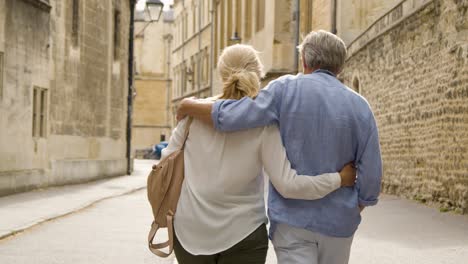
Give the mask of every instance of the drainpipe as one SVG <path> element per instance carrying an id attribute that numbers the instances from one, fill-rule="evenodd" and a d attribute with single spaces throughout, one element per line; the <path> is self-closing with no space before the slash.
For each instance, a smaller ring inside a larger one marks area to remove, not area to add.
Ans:
<path id="1" fill-rule="evenodd" d="M 299 52 L 297 46 L 299 45 L 300 25 L 300 0 L 296 0 L 295 2 L 294 13 L 295 23 L 296 28 L 295 29 L 295 34 L 294 39 L 295 37 L 294 54 L 294 66 L 293 73 L 298 73 L 299 65 Z"/>
<path id="2" fill-rule="evenodd" d="M 127 174 L 129 175 L 133 172 L 133 167 L 131 153 L 132 124 L 133 99 L 134 72 L 134 12 L 135 8 L 136 0 L 130 0 L 130 14 L 129 37 L 129 41 L 128 64 L 128 86 L 127 109 L 127 116 L 126 139 L 126 147 L 127 169 Z"/>
<path id="3" fill-rule="evenodd" d="M 210 59 L 209 71 L 210 73 L 210 97 L 213 96 L 213 69 L 215 64 L 214 51 L 214 45 L 215 41 L 217 41 L 214 36 L 215 36 L 214 27 L 216 22 L 215 19 L 216 19 L 217 5 L 216 0 L 212 0 L 211 9 L 210 11 L 211 15 L 211 30 Z"/>
<path id="4" fill-rule="evenodd" d="M 337 33 L 337 0 L 333 0 L 332 3 L 332 8 L 331 25 L 331 32 L 336 35 Z"/>

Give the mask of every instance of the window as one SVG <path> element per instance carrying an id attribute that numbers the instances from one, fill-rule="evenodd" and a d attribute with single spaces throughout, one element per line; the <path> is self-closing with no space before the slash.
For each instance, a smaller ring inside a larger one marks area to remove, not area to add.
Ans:
<path id="1" fill-rule="evenodd" d="M 178 46 L 178 31 L 179 29 L 178 20 L 175 20 L 174 23 L 175 28 L 174 41 L 174 45 L 177 46 Z"/>
<path id="2" fill-rule="evenodd" d="M 213 46 L 214 44 L 213 53 L 214 51 L 213 57 L 214 55 L 215 60 L 217 60 L 217 56 L 219 48 L 219 16 L 218 12 L 214 12 L 214 19 L 212 23 L 212 26 L 214 26 L 214 41 Z M 216 67 L 216 65 L 213 65 L 213 67 Z"/>
<path id="3" fill-rule="evenodd" d="M 120 44 L 121 40 L 120 33 L 120 22 L 121 24 L 120 17 L 120 11 L 116 10 L 114 10 L 114 53 L 114 60 L 118 60 L 120 57 Z"/>
<path id="4" fill-rule="evenodd" d="M 212 9 L 211 4 L 212 1 L 208 0 L 206 0 L 205 8 L 206 10 L 205 14 L 206 14 L 205 24 L 206 24 L 210 23 L 212 16 L 212 12 L 211 14 Z"/>
<path id="5" fill-rule="evenodd" d="M 33 92 L 33 120 L 32 133 L 33 137 L 42 137 L 42 138 L 46 137 L 46 118 L 47 118 L 46 114 L 48 101 L 47 94 L 47 89 L 42 88 L 38 87 L 34 87 Z"/>
<path id="6" fill-rule="evenodd" d="M 234 30 L 238 33 L 238 36 L 241 36 L 242 26 L 242 17 L 241 19 L 242 13 L 242 4 L 241 0 L 236 0 L 236 25 Z"/>
<path id="7" fill-rule="evenodd" d="M 196 33 L 197 31 L 197 19 L 196 21 L 197 15 L 197 7 L 195 3 L 196 2 L 193 2 L 192 11 L 192 35 Z"/>
<path id="8" fill-rule="evenodd" d="M 251 38 L 252 30 L 252 9 L 253 1 L 246 1 L 245 4 L 245 22 L 244 27 L 245 25 L 244 33 L 245 31 L 245 37 L 244 37 L 246 40 Z"/>
<path id="9" fill-rule="evenodd" d="M 80 23 L 79 14 L 80 16 L 79 7 L 79 0 L 73 0 L 72 5 L 73 3 L 72 10 L 72 43 L 74 47 L 78 46 L 79 40 L 79 21 Z"/>
<path id="10" fill-rule="evenodd" d="M 220 50 L 224 49 L 226 41 L 225 28 L 225 2 L 223 1 L 221 1 L 220 8 L 220 14 L 219 18 L 220 22 L 220 26 L 219 43 L 219 50 Z"/>
<path id="11" fill-rule="evenodd" d="M 174 69 L 174 83 L 173 98 L 175 98 L 179 97 L 180 91 L 180 80 L 181 78 L 180 73 L 179 66 L 176 66 Z"/>
<path id="12" fill-rule="evenodd" d="M 184 33 L 183 31 L 184 37 L 184 42 L 188 37 L 188 14 L 185 14 L 184 17 Z"/>
<path id="13" fill-rule="evenodd" d="M 188 70 L 190 70 L 187 68 L 187 64 L 184 60 L 182 67 L 182 77 L 183 75 L 182 82 L 182 95 L 184 95 L 187 91 L 187 87 L 188 87 L 187 83 L 189 80 L 189 74 Z"/>
<path id="14" fill-rule="evenodd" d="M 196 56 L 192 56 L 191 59 L 191 65 L 188 71 L 189 71 L 188 81 L 191 82 L 191 89 L 194 90 L 195 90 L 196 86 L 197 78 L 196 59 Z"/>
<path id="15" fill-rule="evenodd" d="M 183 42 L 183 17 L 180 17 L 178 23 L 178 42 L 180 46 Z"/>
<path id="16" fill-rule="evenodd" d="M 256 30 L 257 32 L 263 29 L 265 24 L 265 0 L 257 0 L 256 13 L 256 20 L 257 18 L 256 25 Z"/>
<path id="17" fill-rule="evenodd" d="M 210 59 L 208 52 L 208 48 L 205 48 L 203 59 L 203 84 L 206 85 L 208 84 L 209 80 L 209 57 Z"/>
<path id="18" fill-rule="evenodd" d="M 0 52 L 0 99 L 4 98 L 3 97 L 3 84 L 4 68 L 4 53 L 2 52 Z"/>
<path id="19" fill-rule="evenodd" d="M 228 0 L 227 13 L 227 24 L 228 28 L 227 31 L 227 39 L 230 39 L 233 35 L 233 29 L 234 25 L 233 16 L 233 5 L 232 1 L 234 0 Z"/>
<path id="20" fill-rule="evenodd" d="M 201 21 L 201 25 L 203 29 L 204 25 L 205 27 L 207 15 L 206 9 L 207 7 L 206 3 L 206 0 L 202 0 L 201 2 L 200 0 L 200 5 L 199 9 L 200 7 L 201 19 L 200 17 Z"/>

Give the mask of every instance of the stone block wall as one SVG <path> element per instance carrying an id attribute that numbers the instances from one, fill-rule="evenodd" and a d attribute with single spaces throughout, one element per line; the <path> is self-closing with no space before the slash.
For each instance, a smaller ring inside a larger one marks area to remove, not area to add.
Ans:
<path id="1" fill-rule="evenodd" d="M 131 1 L 107 0 L 47 0 L 0 0 L 0 52 L 4 57 L 3 89 L 0 94 L 0 196 L 41 187 L 81 182 L 100 178 L 127 174 L 126 147 L 126 120 L 127 114 L 129 30 Z M 36 111 L 32 111 L 34 94 L 37 94 Z M 34 124 L 41 129 L 34 129 Z"/>
<path id="2" fill-rule="evenodd" d="M 53 83 L 55 90 L 51 95 L 51 133 L 61 135 L 69 135 L 103 137 L 110 136 L 115 139 L 121 139 L 125 137 L 125 126 L 127 83 L 128 47 L 129 1 L 106 1 L 91 0 L 87 1 L 80 1 L 79 8 L 78 40 L 77 44 L 73 44 L 72 33 L 73 6 L 69 2 L 55 1 L 53 18 L 56 26 L 53 34 L 54 42 L 53 49 L 55 78 Z M 114 17 L 117 11 L 119 15 L 118 51 L 114 53 Z"/>
<path id="3" fill-rule="evenodd" d="M 389 193 L 426 202 L 436 202 L 444 209 L 451 209 L 463 213 L 468 213 L 468 13 L 468 0 L 448 0 L 418 1 L 403 1 L 401 10 L 397 8 L 376 24 L 379 28 L 371 28 L 372 38 L 361 41 L 357 40 L 349 47 L 350 53 L 344 70 L 340 76 L 348 86 L 357 90 L 368 100 L 374 111 L 379 128 L 384 166 L 383 191 Z M 421 3 L 420 8 L 414 8 L 417 2 Z M 411 6 L 414 12 L 405 13 Z"/>

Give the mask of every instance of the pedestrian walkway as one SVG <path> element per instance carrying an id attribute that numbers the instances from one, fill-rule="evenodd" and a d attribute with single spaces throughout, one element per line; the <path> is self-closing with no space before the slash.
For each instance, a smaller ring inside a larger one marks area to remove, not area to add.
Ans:
<path id="1" fill-rule="evenodd" d="M 352 247 L 350 264 L 468 264 L 468 216 L 451 213 L 442 213 L 437 209 L 416 202 L 387 195 L 382 195 L 379 204 L 365 209 L 362 215 L 362 222 L 355 236 Z"/>
<path id="2" fill-rule="evenodd" d="M 147 174 L 153 161 L 135 161 L 135 175 L 122 177 L 80 185 L 60 187 L 0 198 L 0 229 L 5 230 L 22 230 L 32 225 L 36 227 L 0 241 L 0 264 L 47 264 L 130 263 L 176 264 L 174 256 L 164 259 L 151 255 L 146 244 L 146 237 L 152 217 L 151 209 L 147 200 L 145 187 Z M 468 216 L 458 215 L 451 213 L 441 213 L 435 208 L 392 196 L 382 195 L 378 206 L 364 209 L 362 222 L 354 238 L 351 254 L 350 264 L 468 264 Z M 277 264 L 273 248 L 270 247 L 267 264 Z M 161 241 L 167 237 L 163 230 L 156 238 Z"/>
<path id="3" fill-rule="evenodd" d="M 156 161 L 146 160 L 135 160 L 135 172 L 130 176 L 125 176 L 101 180 L 84 184 L 73 185 L 51 188 L 24 193 L 17 194 L 4 197 L 0 197 L 0 239 L 7 237 L 36 225 L 79 210 L 91 205 L 101 200 L 122 195 L 134 191 L 145 188 L 147 176 L 152 164 Z"/>

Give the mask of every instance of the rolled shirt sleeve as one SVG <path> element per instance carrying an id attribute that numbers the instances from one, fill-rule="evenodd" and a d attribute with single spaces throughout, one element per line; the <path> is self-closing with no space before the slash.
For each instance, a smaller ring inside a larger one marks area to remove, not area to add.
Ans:
<path id="1" fill-rule="evenodd" d="M 372 117 L 370 132 L 365 145 L 364 149 L 360 158 L 357 162 L 357 182 L 359 205 L 364 206 L 371 206 L 377 204 L 379 195 L 381 190 L 382 168 L 382 163 L 379 140 L 378 131 L 373 115 Z"/>
<path id="2" fill-rule="evenodd" d="M 254 99 L 247 97 L 245 97 L 240 100 L 217 100 L 213 106 L 211 115 L 213 123 L 216 130 L 228 132 L 264 126 L 277 123 L 279 119 L 279 109 L 281 98 L 282 83 L 273 80 L 268 86 L 261 90 L 257 97 Z"/>

